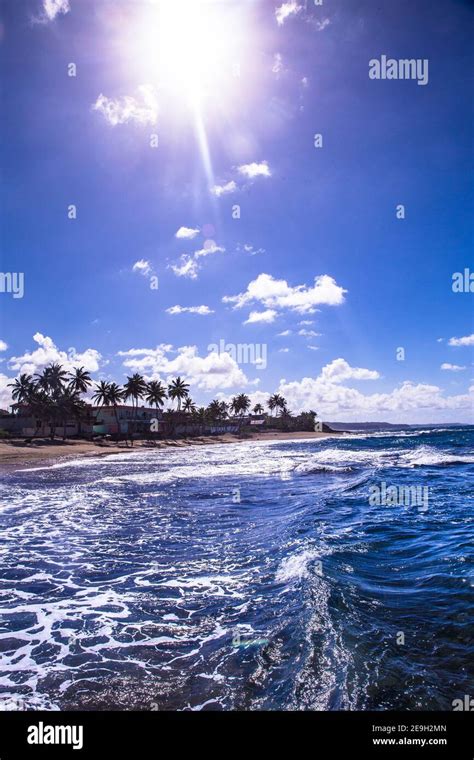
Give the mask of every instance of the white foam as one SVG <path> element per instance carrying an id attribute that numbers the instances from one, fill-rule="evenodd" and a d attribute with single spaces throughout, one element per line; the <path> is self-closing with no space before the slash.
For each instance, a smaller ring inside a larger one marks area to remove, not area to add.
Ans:
<path id="1" fill-rule="evenodd" d="M 310 562 L 321 557 L 319 553 L 314 550 L 305 550 L 302 552 L 293 554 L 286 558 L 281 562 L 276 574 L 276 582 L 286 582 L 295 579 L 300 580 L 308 576 L 308 566 Z"/>
<path id="2" fill-rule="evenodd" d="M 414 451 L 410 451 L 400 455 L 399 466 L 415 467 L 416 466 L 440 466 L 454 464 L 474 464 L 474 456 L 470 455 L 452 454 L 447 454 L 435 448 L 427 446 L 419 446 Z"/>

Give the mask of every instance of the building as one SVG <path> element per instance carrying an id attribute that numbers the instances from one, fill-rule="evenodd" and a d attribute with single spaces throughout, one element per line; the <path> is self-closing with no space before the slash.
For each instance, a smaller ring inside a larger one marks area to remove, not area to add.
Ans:
<path id="1" fill-rule="evenodd" d="M 95 436 L 154 438 L 181 437 L 201 435 L 222 435 L 228 433 L 237 434 L 247 425 L 265 427 L 265 416 L 238 416 L 224 420 L 200 422 L 188 413 L 180 412 L 165 413 L 160 409 L 142 406 L 137 408 L 131 405 L 101 406 L 86 404 L 83 418 L 51 421 L 40 419 L 28 405 L 22 404 L 16 407 L 16 414 L 11 414 L 6 411 L 0 412 L 0 429 L 5 431 L 18 438 L 47 438 L 53 435 L 60 438 L 81 437 L 91 439 Z"/>
<path id="2" fill-rule="evenodd" d="M 79 420 L 75 419 L 57 420 L 52 426 L 51 422 L 38 418 L 27 405 L 20 405 L 16 414 L 0 411 L 0 429 L 9 433 L 14 437 L 30 438 L 35 437 L 41 438 L 50 437 L 52 433 L 58 437 L 68 438 L 78 436 L 91 437 L 93 433 L 93 419 L 90 414 L 86 414 L 83 419 Z"/>
<path id="3" fill-rule="evenodd" d="M 162 432 L 167 427 L 163 422 L 163 414 L 161 410 L 142 407 L 136 409 L 130 405 L 118 405 L 115 412 L 113 407 L 85 405 L 85 416 L 81 420 L 73 419 L 56 421 L 53 431 L 50 422 L 38 418 L 27 405 L 20 405 L 15 414 L 10 414 L 6 411 L 0 412 L 0 430 L 4 430 L 13 436 L 27 438 L 37 437 L 39 438 L 55 436 L 64 438 L 79 437 L 91 438 L 96 435 L 125 435 L 134 435 L 141 436 L 150 433 L 152 420 L 158 420 L 158 431 Z M 117 416 L 119 422 L 120 432 L 117 425 Z"/>
<path id="4" fill-rule="evenodd" d="M 162 410 L 147 408 L 143 406 L 136 408 L 131 405 L 117 405 L 117 407 L 109 406 L 90 406 L 91 412 L 94 418 L 93 431 L 93 435 L 117 435 L 118 432 L 122 435 L 129 435 L 131 434 L 141 436 L 153 432 L 160 432 L 164 429 L 163 414 Z M 156 422 L 152 430 L 152 422 Z"/>

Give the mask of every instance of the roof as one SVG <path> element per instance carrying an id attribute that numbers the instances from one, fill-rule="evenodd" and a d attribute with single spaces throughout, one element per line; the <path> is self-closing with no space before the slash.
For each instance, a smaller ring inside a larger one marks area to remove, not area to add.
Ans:
<path id="1" fill-rule="evenodd" d="M 94 410 L 98 410 L 109 409 L 113 410 L 114 406 L 110 404 L 108 405 L 97 405 L 87 404 L 87 406 Z M 136 407 L 132 405 L 122 404 L 118 404 L 115 406 L 119 409 L 136 410 Z M 138 411 L 148 411 L 156 413 L 157 409 L 153 407 L 138 406 Z M 162 411 L 159 408 L 158 411 Z"/>

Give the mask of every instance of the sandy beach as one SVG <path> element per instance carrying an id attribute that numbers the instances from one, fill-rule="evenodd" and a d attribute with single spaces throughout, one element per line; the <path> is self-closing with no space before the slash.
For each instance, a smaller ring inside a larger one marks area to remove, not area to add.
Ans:
<path id="1" fill-rule="evenodd" d="M 135 441 L 133 446 L 126 446 L 125 442 L 92 442 L 81 440 L 53 440 L 39 439 L 30 443 L 26 443 L 22 440 L 0 441 L 0 468 L 17 469 L 30 466 L 32 462 L 39 464 L 71 458 L 92 456 L 93 457 L 122 453 L 129 453 L 143 449 L 156 450 L 170 448 L 184 448 L 190 446 L 197 446 L 233 443 L 242 443 L 252 441 L 274 441 L 318 439 L 341 435 L 341 433 L 311 432 L 258 432 L 243 436 L 230 434 L 182 439 L 170 439 L 155 441 Z"/>

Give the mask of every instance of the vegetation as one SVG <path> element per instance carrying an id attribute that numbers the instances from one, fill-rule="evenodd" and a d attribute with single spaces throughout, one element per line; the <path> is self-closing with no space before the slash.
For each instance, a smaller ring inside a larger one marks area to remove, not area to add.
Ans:
<path id="1" fill-rule="evenodd" d="M 55 435 L 55 429 L 59 426 L 63 425 L 63 437 L 66 437 L 66 421 L 72 419 L 79 422 L 87 416 L 86 404 L 79 396 L 91 385 L 89 374 L 81 367 L 70 376 L 58 363 L 52 363 L 46 367 L 42 373 L 34 376 L 23 374 L 11 384 L 13 400 L 17 403 L 13 406 L 17 410 L 23 405 L 28 405 L 32 414 L 39 422 L 38 428 L 42 423 L 49 425 L 51 440 Z"/>
<path id="2" fill-rule="evenodd" d="M 249 396 L 243 393 L 236 395 L 229 403 L 214 398 L 207 407 L 197 408 L 189 393 L 189 385 L 179 376 L 165 387 L 160 381 L 152 380 L 148 382 L 139 373 L 129 376 L 123 387 L 114 382 L 102 380 L 94 384 L 91 399 L 98 408 L 112 406 L 117 427 L 117 439 L 121 434 L 118 407 L 129 399 L 134 413 L 129 423 L 131 441 L 138 428 L 138 410 L 140 401 L 144 399 L 149 406 L 161 411 L 167 399 L 176 404 L 175 408 L 165 410 L 165 418 L 173 431 L 176 425 L 188 421 L 201 426 L 203 430 L 206 425 L 222 423 L 231 418 L 238 419 L 241 427 L 252 405 Z M 63 436 L 66 437 L 66 423 L 71 420 L 77 421 L 79 434 L 83 420 L 92 421 L 91 412 L 81 396 L 89 392 L 93 384 L 89 373 L 82 367 L 77 368 L 71 373 L 67 373 L 59 363 L 51 363 L 40 374 L 33 376 L 24 373 L 12 383 L 13 411 L 18 412 L 27 406 L 29 414 L 37 419 L 37 430 L 44 425 L 49 425 L 51 439 L 54 439 L 56 428 L 63 426 Z M 311 411 L 294 417 L 288 409 L 286 400 L 276 392 L 265 402 L 270 412 L 271 426 L 280 429 L 291 429 L 310 430 L 314 428 L 315 413 Z M 259 402 L 253 408 L 253 415 L 264 415 L 264 406 Z"/>

